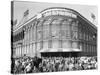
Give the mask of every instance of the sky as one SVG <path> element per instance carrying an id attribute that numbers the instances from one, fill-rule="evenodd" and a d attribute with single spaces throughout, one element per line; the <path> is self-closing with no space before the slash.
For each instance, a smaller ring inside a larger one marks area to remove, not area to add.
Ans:
<path id="1" fill-rule="evenodd" d="M 97 26 L 98 24 L 98 10 L 97 6 L 85 5 L 81 5 L 77 4 L 79 5 L 76 4 L 72 5 L 74 4 L 70 4 L 64 3 L 66 4 L 56 3 L 51 3 L 37 2 L 31 2 L 25 1 L 27 2 L 23 1 L 14 1 L 14 6 L 13 4 L 14 9 L 13 14 L 14 12 L 14 16 L 13 17 L 15 21 L 17 18 L 17 24 L 19 24 L 19 21 L 20 23 L 23 17 L 24 12 L 28 9 L 29 11 L 28 19 L 29 19 L 37 14 L 43 10 L 47 8 L 54 7 L 63 7 L 73 9 L 80 13 L 80 14 L 86 18 L 90 21 L 95 25 Z M 95 15 L 96 18 L 93 22 L 93 18 L 91 18 L 91 13 Z"/>

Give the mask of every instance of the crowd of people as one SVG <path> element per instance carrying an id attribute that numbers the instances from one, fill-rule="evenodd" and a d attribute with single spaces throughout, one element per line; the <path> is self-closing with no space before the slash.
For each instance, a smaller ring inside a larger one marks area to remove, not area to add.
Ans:
<path id="1" fill-rule="evenodd" d="M 21 73 L 31 73 L 46 72 L 53 72 L 62 71 L 66 71 L 81 70 L 86 70 L 93 69 L 97 69 L 97 57 L 85 57 L 87 56 L 83 57 L 40 57 L 42 58 L 35 57 L 33 58 L 25 56 L 23 57 L 18 58 L 11 60 L 13 61 L 12 63 L 13 65 L 12 72 L 16 74 Z"/>

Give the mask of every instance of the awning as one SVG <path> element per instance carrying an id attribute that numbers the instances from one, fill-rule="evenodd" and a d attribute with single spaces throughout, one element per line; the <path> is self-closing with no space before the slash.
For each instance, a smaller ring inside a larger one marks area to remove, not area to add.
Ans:
<path id="1" fill-rule="evenodd" d="M 81 52 L 83 50 L 79 49 L 72 49 L 72 51 L 77 52 Z"/>
<path id="2" fill-rule="evenodd" d="M 81 52 L 81 50 L 79 49 L 65 48 L 49 48 L 51 49 L 47 48 L 49 49 L 42 49 L 38 52 Z"/>

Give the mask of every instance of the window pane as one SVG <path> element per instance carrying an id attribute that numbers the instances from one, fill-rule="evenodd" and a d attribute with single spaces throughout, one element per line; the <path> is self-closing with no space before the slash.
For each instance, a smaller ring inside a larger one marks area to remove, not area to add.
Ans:
<path id="1" fill-rule="evenodd" d="M 78 46 L 78 42 L 72 42 L 72 48 L 78 49 L 79 47 Z"/>
<path id="2" fill-rule="evenodd" d="M 72 26 L 77 26 L 78 24 L 76 22 L 72 22 Z"/>
<path id="3" fill-rule="evenodd" d="M 73 31 L 72 34 L 72 38 L 73 40 L 77 40 L 78 38 L 78 32 Z"/>
<path id="4" fill-rule="evenodd" d="M 43 31 L 43 38 L 46 39 L 49 37 L 49 26 L 47 25 L 48 26 L 44 26 Z"/>
<path id="5" fill-rule="evenodd" d="M 82 32 L 79 32 L 79 39 L 82 39 Z"/>
<path id="6" fill-rule="evenodd" d="M 72 31 L 78 31 L 78 27 L 76 26 L 72 26 Z"/>
<path id="7" fill-rule="evenodd" d="M 37 26 L 37 31 L 42 29 L 42 26 Z"/>
<path id="8" fill-rule="evenodd" d="M 30 48 L 29 55 L 32 55 L 32 44 L 30 44 Z"/>
<path id="9" fill-rule="evenodd" d="M 66 20 L 62 22 L 62 26 L 63 24 L 66 25 L 68 24 L 67 20 Z"/>
<path id="10" fill-rule="evenodd" d="M 66 30 L 61 30 L 61 33 L 62 37 L 61 35 L 62 39 L 64 39 L 66 38 Z"/>
<path id="11" fill-rule="evenodd" d="M 54 24 L 60 24 L 61 22 L 61 20 L 59 19 L 55 20 L 51 23 Z"/>
<path id="12" fill-rule="evenodd" d="M 61 27 L 62 27 L 62 30 L 66 30 L 67 28 L 67 26 L 63 24 Z"/>
<path id="13" fill-rule="evenodd" d="M 25 53 L 25 46 L 23 46 L 23 56 Z"/>
<path id="14" fill-rule="evenodd" d="M 25 45 L 25 50 L 24 54 L 26 54 L 26 50 L 27 50 Z"/>
<path id="15" fill-rule="evenodd" d="M 49 35 L 49 30 L 44 30 L 43 33 L 43 37 L 44 39 L 48 39 Z"/>
<path id="16" fill-rule="evenodd" d="M 52 38 L 59 38 L 59 34 L 60 30 L 59 29 L 59 25 L 52 25 L 52 30 L 51 28 L 52 34 Z"/>
<path id="17" fill-rule="evenodd" d="M 43 49 L 48 49 L 48 41 L 44 41 L 43 44 Z"/>
<path id="18" fill-rule="evenodd" d="M 37 42 L 37 49 L 39 52 L 40 48 L 40 44 L 41 46 L 40 42 Z"/>
<path id="19" fill-rule="evenodd" d="M 52 40 L 49 40 L 48 44 L 48 48 L 52 48 Z"/>
<path id="20" fill-rule="evenodd" d="M 43 25 L 49 25 L 50 23 L 50 21 L 48 20 L 44 22 Z"/>
<path id="21" fill-rule="evenodd" d="M 21 45 L 19 48 L 19 54 L 21 57 Z"/>
<path id="22" fill-rule="evenodd" d="M 33 56 L 32 54 L 33 57 L 36 51 L 35 48 L 35 44 L 33 42 L 32 47 L 32 52 Z"/>
<path id="23" fill-rule="evenodd" d="M 36 40 L 35 39 L 35 31 L 36 30 L 32 29 L 32 41 Z"/>
<path id="24" fill-rule="evenodd" d="M 59 48 L 59 41 L 52 41 L 52 48 Z"/>
<path id="25" fill-rule="evenodd" d="M 43 25 L 43 30 L 49 29 L 49 25 L 45 25 L 44 27 Z"/>
<path id="26" fill-rule="evenodd" d="M 67 30 L 66 33 L 66 38 L 70 38 L 71 34 L 70 35 L 70 30 Z"/>
<path id="27" fill-rule="evenodd" d="M 42 37 L 42 31 L 37 31 L 37 38 L 39 41 Z"/>
<path id="28" fill-rule="evenodd" d="M 71 42 L 69 41 L 65 41 L 65 39 L 62 43 L 63 48 L 71 48 Z"/>
<path id="29" fill-rule="evenodd" d="M 29 55 L 30 50 L 30 46 L 28 44 L 27 46 L 27 54 Z"/>

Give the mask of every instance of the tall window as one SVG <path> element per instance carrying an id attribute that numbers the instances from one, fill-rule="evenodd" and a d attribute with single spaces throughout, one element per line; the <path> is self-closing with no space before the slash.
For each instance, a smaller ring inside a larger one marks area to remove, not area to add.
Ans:
<path id="1" fill-rule="evenodd" d="M 49 40 L 48 43 L 48 48 L 52 48 L 52 40 Z"/>
<path id="2" fill-rule="evenodd" d="M 32 45 L 32 54 L 35 54 L 36 52 L 35 47 L 36 49 L 35 44 L 34 42 Z"/>
<path id="3" fill-rule="evenodd" d="M 53 38 L 59 38 L 60 28 L 61 19 L 60 18 L 58 19 L 53 20 L 51 29 L 52 37 Z"/>
<path id="4" fill-rule="evenodd" d="M 43 39 L 48 39 L 49 37 L 49 25 L 44 25 L 43 28 Z"/>
<path id="5" fill-rule="evenodd" d="M 82 32 L 78 32 L 79 36 L 79 39 L 82 39 Z"/>
<path id="6" fill-rule="evenodd" d="M 68 20 L 64 20 L 61 25 L 61 31 L 62 39 L 66 39 L 70 37 L 70 24 Z"/>
<path id="7" fill-rule="evenodd" d="M 36 33 L 35 32 L 35 26 L 33 26 L 32 29 L 32 41 L 35 41 L 35 37 Z"/>
<path id="8" fill-rule="evenodd" d="M 77 27 L 76 21 L 74 22 L 72 22 L 71 31 L 72 29 L 72 38 L 73 40 L 77 40 L 78 38 L 78 25 Z"/>
<path id="9" fill-rule="evenodd" d="M 37 49 L 39 52 L 41 45 L 41 43 L 39 42 L 37 42 Z"/>
<path id="10" fill-rule="evenodd" d="M 37 39 L 40 40 L 42 39 L 42 31 L 37 31 Z"/>
<path id="11" fill-rule="evenodd" d="M 48 39 L 49 37 L 49 27 L 51 20 L 52 19 L 48 19 L 44 21 L 43 26 L 43 39 Z"/>
<path id="12" fill-rule="evenodd" d="M 43 41 L 43 49 L 46 50 L 48 49 L 48 41 Z"/>
<path id="13" fill-rule="evenodd" d="M 78 32 L 76 31 L 72 31 L 72 38 L 73 40 L 77 40 L 78 38 Z"/>

